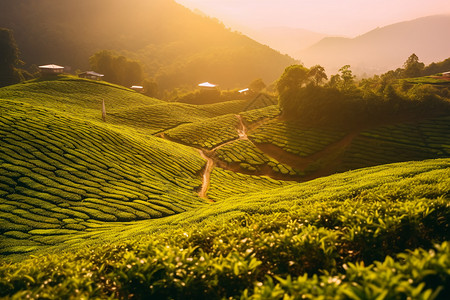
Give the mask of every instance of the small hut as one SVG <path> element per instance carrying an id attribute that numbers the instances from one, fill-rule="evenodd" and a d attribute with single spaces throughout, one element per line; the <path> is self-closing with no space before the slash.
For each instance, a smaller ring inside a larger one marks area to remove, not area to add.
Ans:
<path id="1" fill-rule="evenodd" d="M 144 89 L 143 86 L 134 85 L 130 87 L 131 89 L 137 92 L 143 92 Z"/>
<path id="2" fill-rule="evenodd" d="M 217 87 L 217 85 L 207 82 L 203 82 L 203 83 L 198 84 L 198 86 L 204 89 L 213 89 Z"/>
<path id="3" fill-rule="evenodd" d="M 248 88 L 244 88 L 246 89 L 242 89 L 238 91 L 241 95 L 248 95 L 250 93 L 250 89 Z"/>
<path id="4" fill-rule="evenodd" d="M 42 75 L 49 75 L 60 74 L 64 72 L 64 67 L 58 65 L 52 64 L 48 64 L 50 65 L 45 65 L 39 66 L 40 71 Z"/>
<path id="5" fill-rule="evenodd" d="M 450 71 L 448 72 L 446 72 L 442 73 L 442 76 L 446 78 L 450 78 Z"/>
<path id="6" fill-rule="evenodd" d="M 78 77 L 83 78 L 95 80 L 103 80 L 101 79 L 105 76 L 102 74 L 100 74 L 93 71 L 88 71 L 78 74 Z"/>

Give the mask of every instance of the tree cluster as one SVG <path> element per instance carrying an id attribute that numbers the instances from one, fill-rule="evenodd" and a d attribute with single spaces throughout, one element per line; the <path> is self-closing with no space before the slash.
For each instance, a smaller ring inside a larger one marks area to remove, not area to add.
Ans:
<path id="1" fill-rule="evenodd" d="M 425 70 L 424 64 L 420 62 L 414 53 L 407 60 L 404 65 L 404 69 L 394 71 L 390 71 L 383 75 L 357 81 L 353 75 L 349 65 L 343 66 L 336 75 L 332 75 L 328 82 L 316 81 L 312 78 L 313 71 L 317 66 L 310 69 L 297 65 L 288 67 L 277 82 L 277 89 L 279 93 L 279 104 L 284 118 L 313 125 L 335 126 L 351 128 L 387 121 L 392 121 L 399 117 L 412 118 L 446 114 L 450 113 L 449 85 L 437 87 L 429 84 L 411 84 L 404 80 L 398 80 L 406 76 L 416 76 Z"/>
<path id="2" fill-rule="evenodd" d="M 88 59 L 92 70 L 104 74 L 104 80 L 113 83 L 129 87 L 133 85 L 139 85 L 143 83 L 144 75 L 141 64 L 137 61 L 129 59 L 122 55 L 116 55 L 111 51 L 103 50 L 96 53 Z"/>
<path id="3" fill-rule="evenodd" d="M 18 68 L 23 62 L 19 58 L 19 50 L 17 45 L 13 34 L 11 30 L 4 28 L 0 28 L 0 87 L 9 85 L 17 83 L 24 80 L 23 71 Z"/>

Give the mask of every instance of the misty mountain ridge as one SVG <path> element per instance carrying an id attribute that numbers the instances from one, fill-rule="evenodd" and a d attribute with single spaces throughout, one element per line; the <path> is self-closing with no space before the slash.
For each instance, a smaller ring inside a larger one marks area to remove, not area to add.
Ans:
<path id="1" fill-rule="evenodd" d="M 292 57 L 298 58 L 298 52 L 315 44 L 329 35 L 301 28 L 296 28 L 279 26 L 277 27 L 269 27 L 258 29 L 248 29 L 244 31 L 248 36 L 260 43 L 268 45 L 273 48 Z"/>
<path id="2" fill-rule="evenodd" d="M 424 64 L 443 60 L 449 57 L 450 51 L 450 15 L 435 15 L 393 24 L 372 30 L 367 33 L 354 38 L 336 37 L 326 37 L 309 48 L 299 52 L 295 57 L 300 59 L 307 66 L 318 64 L 324 66 L 328 74 L 334 73 L 344 65 L 349 64 L 356 74 L 378 74 L 401 67 L 409 56 L 414 52 Z"/>
<path id="3" fill-rule="evenodd" d="M 0 27 L 12 29 L 21 53 L 21 59 L 29 65 L 37 65 L 53 63 L 72 67 L 72 70 L 89 68 L 89 57 L 99 50 L 113 50 L 130 58 L 142 62 L 146 73 L 157 81 L 161 89 L 171 89 L 184 86 L 194 86 L 203 81 L 214 82 L 224 88 L 241 88 L 260 77 L 267 83 L 274 82 L 288 65 L 295 64 L 295 60 L 253 40 L 246 36 L 230 30 L 217 20 L 199 15 L 172 0 L 132 0 L 128 1 L 120 0 L 65 1 L 49 0 L 34 1 L 30 0 L 17 1 L 13 0 L 1 0 L 0 5 Z"/>

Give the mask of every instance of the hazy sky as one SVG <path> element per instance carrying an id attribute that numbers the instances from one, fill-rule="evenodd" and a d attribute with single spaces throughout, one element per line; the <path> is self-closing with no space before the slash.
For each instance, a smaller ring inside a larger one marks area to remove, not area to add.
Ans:
<path id="1" fill-rule="evenodd" d="M 385 26 L 394 23 L 414 19 L 419 17 L 437 14 L 450 14 L 450 0 L 444 0 L 177 0 L 175 1 L 192 9 L 196 8 L 211 16 L 218 18 L 228 26 L 234 27 L 233 25 L 238 24 L 250 27 L 257 28 L 276 26 L 287 26 L 297 28 L 302 28 L 323 33 L 351 36 L 362 34 L 377 27 Z"/>

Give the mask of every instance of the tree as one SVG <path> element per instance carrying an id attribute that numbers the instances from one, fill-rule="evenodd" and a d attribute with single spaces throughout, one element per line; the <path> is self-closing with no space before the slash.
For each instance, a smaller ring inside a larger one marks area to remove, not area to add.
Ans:
<path id="1" fill-rule="evenodd" d="M 142 83 L 144 76 L 141 64 L 137 61 L 132 60 L 124 56 L 117 56 L 112 52 L 107 50 L 103 50 L 96 53 L 88 59 L 90 63 L 92 69 L 96 72 L 101 73 L 105 75 L 104 79 L 109 82 L 118 84 L 129 87 L 129 86 L 138 84 Z"/>
<path id="2" fill-rule="evenodd" d="M 339 88 L 341 84 L 342 80 L 340 75 L 338 74 L 334 74 L 336 75 L 332 75 L 329 82 L 328 82 L 327 86 L 333 88 Z"/>
<path id="3" fill-rule="evenodd" d="M 259 78 L 250 83 L 249 88 L 252 91 L 256 93 L 258 93 L 262 91 L 266 86 L 266 85 L 261 78 Z"/>
<path id="4" fill-rule="evenodd" d="M 425 66 L 424 63 L 420 62 L 419 63 L 419 59 L 415 53 L 411 54 L 404 64 L 404 78 L 420 77 L 423 71 Z"/>
<path id="5" fill-rule="evenodd" d="M 150 97 L 155 97 L 156 99 L 159 95 L 159 88 L 157 83 L 152 79 L 145 79 L 143 83 L 144 90 L 144 94 Z"/>
<path id="6" fill-rule="evenodd" d="M 354 80 L 355 76 L 353 76 L 352 72 L 350 69 L 350 65 L 346 65 L 339 69 L 339 71 L 341 74 L 340 76 L 342 80 L 341 85 L 341 89 L 346 90 L 348 90 L 355 86 Z"/>
<path id="7" fill-rule="evenodd" d="M 284 92 L 289 89 L 293 89 L 300 88 L 304 85 L 309 77 L 309 70 L 301 65 L 292 65 L 287 67 L 277 83 L 277 89 L 280 96 Z"/>
<path id="8" fill-rule="evenodd" d="M 0 87 L 8 85 L 14 84 L 20 81 L 16 67 L 20 63 L 19 56 L 19 50 L 11 30 L 4 28 L 0 28 Z"/>
<path id="9" fill-rule="evenodd" d="M 323 80 L 324 81 L 328 79 L 328 78 L 323 67 L 319 65 L 314 65 L 316 66 L 311 67 L 308 75 L 311 79 L 313 83 L 317 86 L 321 84 Z"/>

